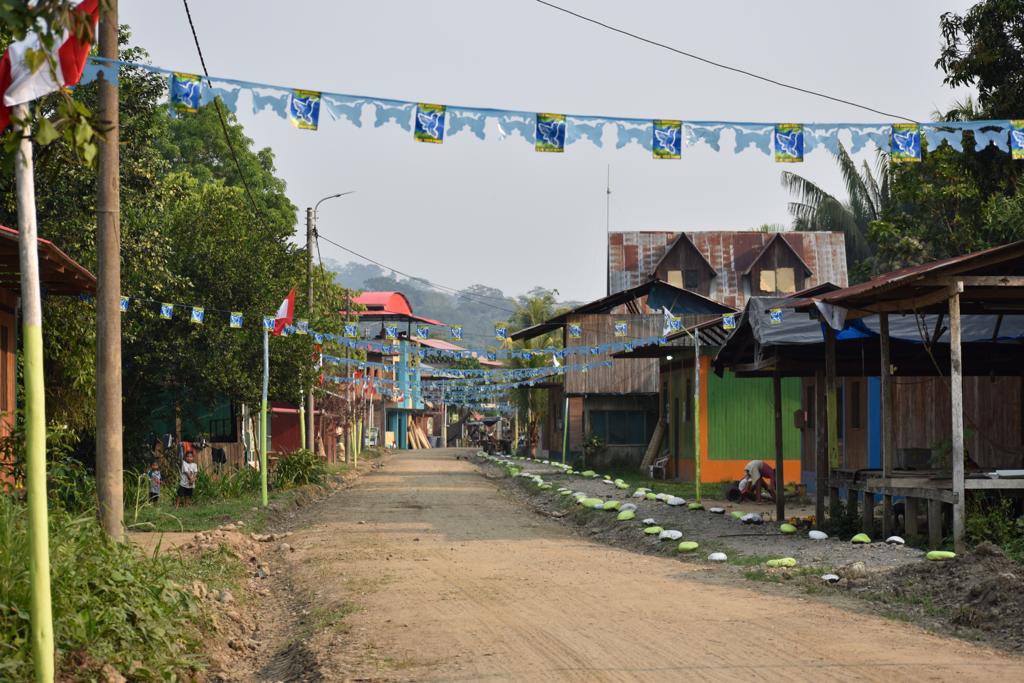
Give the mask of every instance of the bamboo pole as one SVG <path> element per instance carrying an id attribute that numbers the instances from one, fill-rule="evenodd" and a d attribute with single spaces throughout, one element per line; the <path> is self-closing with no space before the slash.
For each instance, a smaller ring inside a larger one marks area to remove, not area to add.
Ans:
<path id="1" fill-rule="evenodd" d="M 563 433 L 562 456 L 561 460 L 563 465 L 567 463 L 568 438 L 569 426 L 569 399 L 568 395 L 564 395 L 563 418 Z"/>
<path id="2" fill-rule="evenodd" d="M 886 486 L 893 472 L 894 448 L 892 413 L 893 397 L 891 373 L 890 350 L 889 321 L 887 313 L 880 313 L 879 317 L 880 329 L 880 416 L 881 442 L 881 463 Z M 891 495 L 885 494 L 883 498 L 882 535 L 887 538 L 893 533 L 893 504 Z"/>
<path id="3" fill-rule="evenodd" d="M 260 471 L 261 503 L 264 508 L 268 505 L 268 452 L 270 446 L 268 438 L 268 398 L 269 376 L 269 332 L 264 325 L 263 336 L 263 357 L 264 361 L 261 404 L 260 427 Z"/>
<path id="4" fill-rule="evenodd" d="M 304 392 L 300 392 L 300 399 L 298 413 L 299 414 L 300 448 L 305 450 L 307 447 L 307 442 L 305 412 L 305 397 Z"/>
<path id="5" fill-rule="evenodd" d="M 955 501 L 953 505 L 953 532 L 954 550 L 959 553 L 963 552 L 965 544 L 965 510 L 964 455 L 965 450 L 964 433 L 962 363 L 960 304 L 960 294 L 963 290 L 963 282 L 956 282 L 948 302 L 949 310 L 950 350 L 951 370 L 950 374 L 952 435 L 952 476 Z"/>
<path id="6" fill-rule="evenodd" d="M 52 618 L 46 478 L 46 430 L 44 372 L 42 347 L 41 306 L 31 129 L 26 126 L 18 131 L 20 137 L 15 166 L 19 235 L 18 233 L 24 360 L 26 483 L 27 487 L 30 540 L 30 623 L 31 643 L 36 681 L 49 682 L 54 679 L 54 640 Z M 26 104 L 14 107 L 14 120 L 27 120 L 30 113 Z"/>
<path id="7" fill-rule="evenodd" d="M 694 403 L 693 420 L 694 442 L 695 484 L 695 497 L 697 502 L 701 503 L 701 460 L 700 437 L 700 412 L 701 408 L 700 395 L 700 374 L 701 368 L 699 331 L 695 331 L 693 335 L 694 347 Z"/>

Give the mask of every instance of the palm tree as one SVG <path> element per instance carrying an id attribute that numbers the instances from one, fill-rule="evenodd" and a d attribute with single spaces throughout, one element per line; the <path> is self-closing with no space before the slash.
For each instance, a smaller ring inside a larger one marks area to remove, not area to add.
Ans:
<path id="1" fill-rule="evenodd" d="M 556 302 L 557 290 L 547 290 L 536 288 L 526 295 L 519 297 L 515 312 L 508 321 L 513 329 L 523 329 L 543 322 L 564 311 Z M 525 416 L 530 455 L 534 454 L 539 437 L 539 428 L 546 418 L 549 410 L 547 389 L 534 389 L 527 387 L 519 387 L 515 392 L 517 407 L 520 414 Z M 560 347 L 562 342 L 560 334 L 556 331 L 538 337 L 533 339 L 515 343 L 521 349 Z M 510 362 L 513 367 L 543 367 L 548 363 L 548 357 L 537 355 L 528 360 L 516 358 Z"/>
<path id="2" fill-rule="evenodd" d="M 782 172 L 781 183 L 796 200 L 789 203 L 789 210 L 794 219 L 793 225 L 796 230 L 840 231 L 845 235 L 848 268 L 851 272 L 859 264 L 867 265 L 875 250 L 868 237 L 868 228 L 871 222 L 880 219 L 890 200 L 890 175 L 887 155 L 880 152 L 874 171 L 865 159 L 859 168 L 841 143 L 835 156 L 849 197 L 842 201 L 806 178 L 788 171 Z"/>

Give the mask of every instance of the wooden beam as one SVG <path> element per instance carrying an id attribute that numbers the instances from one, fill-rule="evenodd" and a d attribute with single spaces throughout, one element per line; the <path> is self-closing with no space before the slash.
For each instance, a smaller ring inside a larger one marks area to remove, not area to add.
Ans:
<path id="1" fill-rule="evenodd" d="M 905 499 L 904 526 L 904 534 L 908 542 L 912 542 L 918 535 L 918 499 L 908 496 Z"/>
<path id="2" fill-rule="evenodd" d="M 839 467 L 838 421 L 836 363 L 836 345 L 835 332 L 830 326 L 824 325 L 826 352 L 825 356 L 826 405 L 827 441 L 828 452 L 827 469 Z M 834 517 L 838 508 L 838 498 L 834 489 L 830 494 L 830 510 Z"/>
<path id="3" fill-rule="evenodd" d="M 780 375 L 776 374 L 772 377 L 773 387 L 774 413 L 775 448 L 775 467 L 776 473 L 774 482 L 775 486 L 776 510 L 777 520 L 781 522 L 785 519 L 784 478 L 784 465 L 782 415 L 781 380 Z"/>
<path id="4" fill-rule="evenodd" d="M 933 549 L 940 548 L 942 544 L 942 502 L 937 500 L 928 499 L 928 525 L 929 547 Z"/>
<path id="5" fill-rule="evenodd" d="M 892 414 L 892 388 L 890 352 L 889 320 L 887 313 L 881 313 L 879 317 L 880 331 L 880 412 L 881 446 L 881 463 L 884 477 L 889 479 L 892 475 L 894 456 L 894 438 Z M 883 495 L 882 535 L 887 538 L 892 534 L 892 521 L 893 515 L 891 495 Z"/>
<path id="6" fill-rule="evenodd" d="M 959 553 L 963 552 L 965 543 L 965 510 L 966 506 L 964 478 L 964 433 L 962 361 L 960 304 L 960 294 L 963 290 L 963 284 L 957 282 L 949 299 L 950 355 L 951 372 L 950 376 L 952 432 L 952 464 L 953 490 L 957 500 L 953 506 L 953 530 L 954 550 Z"/>
<path id="7" fill-rule="evenodd" d="M 942 276 L 931 278 L 926 278 L 917 284 L 931 285 L 947 287 L 956 286 L 957 283 L 962 283 L 965 288 L 982 287 L 1024 287 L 1024 277 L 1018 276 L 992 275 L 994 276 Z"/>
<path id="8" fill-rule="evenodd" d="M 864 307 L 872 313 L 895 312 L 910 312 L 930 307 L 947 300 L 949 296 L 947 287 L 941 287 L 935 291 L 917 296 L 873 303 Z"/>
<path id="9" fill-rule="evenodd" d="M 815 480 L 816 484 L 815 507 L 816 522 L 819 527 L 823 524 L 825 517 L 825 495 L 828 484 L 827 445 L 825 398 L 825 379 L 824 372 L 820 369 L 815 372 Z"/>
<path id="10" fill-rule="evenodd" d="M 872 538 L 874 535 L 874 508 L 875 502 L 874 497 L 874 493 L 866 490 L 863 495 L 862 524 L 862 531 Z"/>

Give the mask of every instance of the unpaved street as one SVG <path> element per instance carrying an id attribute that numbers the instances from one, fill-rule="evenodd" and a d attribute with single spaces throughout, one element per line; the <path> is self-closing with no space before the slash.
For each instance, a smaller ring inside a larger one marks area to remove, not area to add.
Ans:
<path id="1" fill-rule="evenodd" d="M 958 641 L 935 637 L 904 623 L 856 614 L 818 602 L 771 594 L 752 582 L 733 588 L 695 579 L 696 567 L 672 560 L 627 552 L 582 540 L 557 523 L 515 503 L 452 449 L 397 454 L 382 471 L 363 477 L 356 486 L 300 513 L 292 539 L 295 550 L 281 558 L 298 594 L 308 598 L 308 613 L 291 633 L 302 656 L 285 669 L 271 666 L 266 675 L 328 680 L 609 681 L 706 679 L 710 680 L 1024 680 L 1024 660 Z"/>

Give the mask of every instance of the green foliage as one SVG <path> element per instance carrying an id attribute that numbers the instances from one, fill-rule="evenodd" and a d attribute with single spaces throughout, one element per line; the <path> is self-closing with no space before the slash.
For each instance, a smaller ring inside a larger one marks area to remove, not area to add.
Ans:
<path id="1" fill-rule="evenodd" d="M 298 449 L 278 459 L 272 473 L 272 481 L 275 488 L 284 489 L 309 485 L 323 485 L 326 481 L 328 473 L 327 466 L 321 458 L 308 449 Z"/>
<path id="2" fill-rule="evenodd" d="M 123 672 L 132 671 L 131 680 L 165 680 L 170 673 L 200 666 L 194 654 L 198 648 L 199 627 L 207 623 L 197 600 L 180 585 L 202 576 L 187 561 L 163 555 L 148 559 L 134 545 L 113 543 L 103 532 L 91 514 L 80 518 L 55 509 L 50 516 L 50 535 L 54 636 L 58 658 L 58 670 L 83 681 L 98 676 L 98 668 L 107 661 Z M 29 543 L 26 508 L 7 496 L 0 496 L 0 680 L 32 680 L 29 628 Z M 205 569 L 211 573 L 223 573 L 226 558 L 221 557 Z"/>
<path id="3" fill-rule="evenodd" d="M 944 82 L 953 87 L 973 86 L 977 89 L 981 115 L 976 117 L 993 119 L 1020 118 L 1024 109 L 1024 50 L 1024 10 L 1019 0 L 985 0 L 974 5 L 961 16 L 949 11 L 941 16 L 940 22 L 943 44 L 936 66 L 945 72 Z"/>
<path id="4" fill-rule="evenodd" d="M 47 477 L 47 489 L 50 507 L 74 513 L 79 513 L 96 508 L 96 490 L 95 479 L 81 462 L 70 456 L 78 441 L 77 435 L 66 426 L 50 423 L 47 427 L 46 441 L 47 451 L 46 473 Z M 0 474 L 7 474 L 13 481 L 15 490 L 20 491 L 24 489 L 26 470 L 24 422 L 20 410 L 15 416 L 13 432 L 0 439 Z"/>
<path id="5" fill-rule="evenodd" d="M 968 540 L 972 543 L 990 542 L 1000 546 L 1009 557 L 1019 562 L 1024 562 L 1024 516 L 1018 516 L 1013 499 L 1002 497 L 997 498 L 972 496 L 968 501 L 968 509 L 965 522 L 965 528 Z"/>

